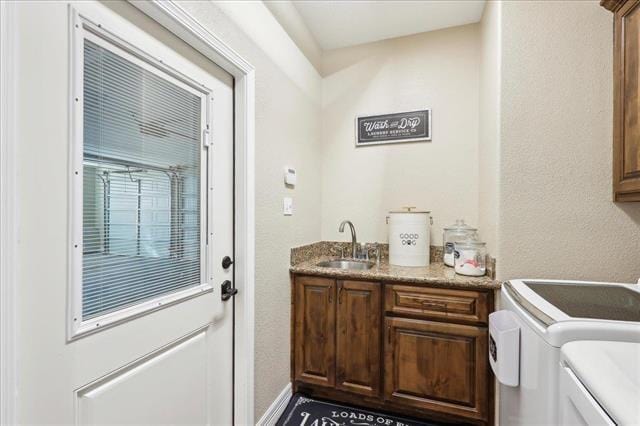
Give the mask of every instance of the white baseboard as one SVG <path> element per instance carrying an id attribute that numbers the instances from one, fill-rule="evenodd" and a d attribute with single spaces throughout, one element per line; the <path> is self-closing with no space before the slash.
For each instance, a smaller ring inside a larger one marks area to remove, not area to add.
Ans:
<path id="1" fill-rule="evenodd" d="M 281 392 L 258 421 L 256 425 L 259 426 L 273 426 L 282 414 L 284 411 L 292 395 L 292 387 L 290 382 Z"/>

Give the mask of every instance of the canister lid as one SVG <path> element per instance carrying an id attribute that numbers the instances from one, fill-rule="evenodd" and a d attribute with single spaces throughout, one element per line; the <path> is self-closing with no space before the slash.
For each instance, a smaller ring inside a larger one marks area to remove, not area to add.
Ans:
<path id="1" fill-rule="evenodd" d="M 458 231 L 477 231 L 477 228 L 472 227 L 469 225 L 465 223 L 464 219 L 457 219 L 455 224 L 442 228 L 447 231 L 455 230 Z"/>
<path id="2" fill-rule="evenodd" d="M 405 214 L 408 213 L 423 214 L 427 214 L 431 211 L 415 210 L 417 208 L 413 206 L 403 206 L 401 209 L 397 210 L 392 210 L 388 213 L 392 214 L 403 213 Z"/>
<path id="3" fill-rule="evenodd" d="M 455 246 L 455 248 L 470 248 L 468 249 L 480 248 L 485 247 L 487 243 L 471 239 L 469 239 L 462 241 L 458 242 L 454 242 Z"/>

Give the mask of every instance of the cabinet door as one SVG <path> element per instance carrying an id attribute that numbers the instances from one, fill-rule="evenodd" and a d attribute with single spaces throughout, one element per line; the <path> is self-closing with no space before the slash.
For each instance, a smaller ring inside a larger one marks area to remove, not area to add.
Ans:
<path id="1" fill-rule="evenodd" d="M 379 283 L 352 281 L 338 281 L 337 328 L 337 369 L 336 388 L 343 390 L 368 396 L 378 396 L 380 392 L 381 372 L 380 374 L 381 354 L 380 336 L 381 332 L 381 287 Z"/>
<path id="2" fill-rule="evenodd" d="M 385 398 L 389 401 L 448 414 L 464 416 L 468 418 L 486 420 L 488 412 L 487 347 L 487 329 L 478 327 L 408 319 L 387 317 L 385 323 Z"/>
<path id="3" fill-rule="evenodd" d="M 640 201 L 640 119 L 640 60 L 640 0 L 628 0 L 624 2 L 618 2 L 622 5 L 615 11 L 614 20 L 614 149 L 613 157 L 614 171 L 614 195 L 615 201 Z"/>
<path id="4" fill-rule="evenodd" d="M 335 386 L 335 291 L 335 281 L 331 279 L 312 277 L 296 277 L 295 282 L 295 349 L 295 379 L 302 382 L 331 387 Z"/>

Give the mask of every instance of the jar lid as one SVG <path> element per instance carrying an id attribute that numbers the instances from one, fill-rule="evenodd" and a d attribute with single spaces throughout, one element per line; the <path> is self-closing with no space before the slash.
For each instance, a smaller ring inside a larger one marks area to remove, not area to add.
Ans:
<path id="1" fill-rule="evenodd" d="M 417 208 L 413 206 L 404 206 L 400 208 L 402 209 L 397 210 L 393 210 L 389 211 L 390 214 L 403 213 L 410 213 L 423 214 L 427 214 L 431 212 L 429 211 L 422 211 L 414 210 Z"/>
<path id="2" fill-rule="evenodd" d="M 455 248 L 481 248 L 487 245 L 485 244 L 487 243 L 479 241 L 471 239 L 466 240 L 458 242 L 454 242 L 455 246 Z"/>
<path id="3" fill-rule="evenodd" d="M 464 219 L 457 219 L 455 224 L 444 227 L 443 230 L 447 230 L 447 231 L 451 230 L 462 231 L 477 231 L 477 228 L 472 227 L 469 225 L 465 223 Z"/>

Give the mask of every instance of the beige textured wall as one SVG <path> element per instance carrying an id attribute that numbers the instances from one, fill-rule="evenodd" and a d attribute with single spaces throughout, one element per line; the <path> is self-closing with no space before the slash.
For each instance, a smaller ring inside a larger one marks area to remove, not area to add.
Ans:
<path id="1" fill-rule="evenodd" d="M 291 69 L 291 65 L 299 62 L 301 53 L 279 45 L 277 35 L 267 40 L 271 46 L 261 46 L 217 6 L 209 2 L 181 2 L 182 6 L 208 28 L 256 67 L 256 238 L 255 341 L 255 412 L 256 422 L 289 381 L 289 342 L 290 288 L 288 271 L 290 247 L 320 240 L 320 166 L 317 160 L 320 155 L 319 123 L 320 111 L 319 99 L 311 97 L 313 90 L 301 87 L 301 83 L 317 80 L 319 86 L 320 82 L 318 74 L 292 75 L 293 72 L 303 73 L 306 68 Z M 286 165 L 296 166 L 298 170 L 298 184 L 294 190 L 284 188 L 282 168 Z M 295 213 L 292 217 L 282 216 L 282 199 L 286 194 L 293 196 Z M 249 3 L 244 17 L 253 15 L 253 20 L 259 20 L 261 11 Z M 284 59 L 289 55 L 292 59 L 277 63 L 267 53 L 274 47 Z M 270 23 L 265 18 L 261 31 Z M 279 66 L 289 66 L 286 72 Z M 264 7 L 260 2 L 257 6 Z"/>
<path id="2" fill-rule="evenodd" d="M 431 240 L 440 245 L 442 238 L 441 228 L 462 217 L 474 225 L 478 220 L 478 102 L 479 24 L 469 25 L 325 52 L 323 60 L 322 153 L 322 238 L 326 240 L 344 240 L 347 236 L 337 232 L 341 220 L 350 219 L 354 222 L 360 241 L 387 241 L 385 217 L 389 210 L 409 205 L 432 211 L 434 222 Z M 433 140 L 429 142 L 373 146 L 355 149 L 354 120 L 357 115 L 418 109 L 425 107 L 433 108 Z"/>
<path id="3" fill-rule="evenodd" d="M 493 257 L 500 258 L 498 251 L 498 195 L 499 191 L 500 97 L 500 58 L 501 2 L 490 1 L 486 4 L 480 24 L 480 39 L 481 43 L 479 77 L 479 187 L 478 208 L 479 220 L 478 224 L 482 240 L 487 242 L 487 248 Z"/>
<path id="4" fill-rule="evenodd" d="M 502 29 L 501 128 L 498 274 L 500 278 L 527 277 L 632 281 L 640 277 L 640 204 L 615 204 L 611 201 L 612 155 L 612 16 L 595 1 L 571 2 L 503 2 Z"/>

